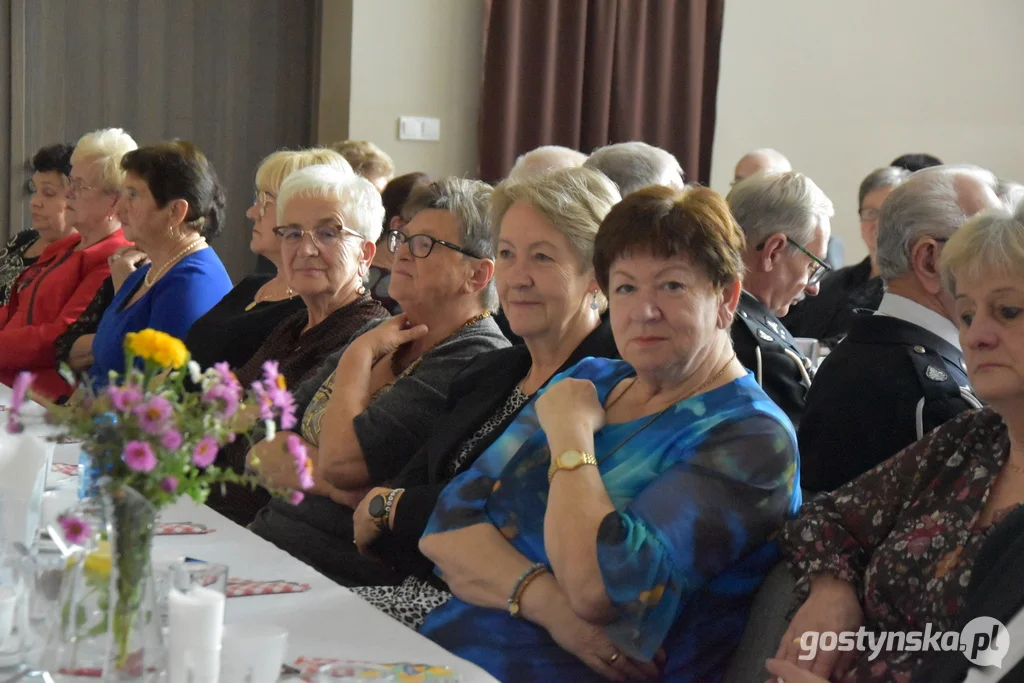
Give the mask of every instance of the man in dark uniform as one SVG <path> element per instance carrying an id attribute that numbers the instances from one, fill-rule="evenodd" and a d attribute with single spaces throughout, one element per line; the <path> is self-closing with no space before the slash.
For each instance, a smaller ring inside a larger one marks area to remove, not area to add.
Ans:
<path id="1" fill-rule="evenodd" d="M 813 372 L 812 363 L 802 354 L 793 337 L 779 320 L 800 297 L 817 295 L 819 280 L 829 269 L 824 260 L 830 233 L 830 218 L 834 211 L 831 201 L 808 177 L 796 172 L 758 173 L 736 184 L 726 199 L 746 238 L 744 289 L 731 330 L 733 342 L 738 358 L 752 372 L 764 390 L 787 414 L 795 426 L 799 426 Z"/>
<path id="2" fill-rule="evenodd" d="M 879 210 L 888 194 L 909 176 L 909 171 L 896 167 L 884 167 L 873 171 L 861 182 L 858 193 L 858 201 L 861 237 L 869 252 L 862 262 L 830 272 L 822 281 L 819 294 L 794 306 L 782 321 L 795 336 L 812 338 L 833 349 L 847 333 L 852 325 L 856 310 L 876 311 L 884 293 L 876 262 L 876 248 Z"/>
<path id="3" fill-rule="evenodd" d="M 801 459 L 801 486 L 810 491 L 833 490 L 890 457 L 963 410 L 981 406 L 970 389 L 953 314 L 953 300 L 942 288 L 938 267 L 942 245 L 970 215 L 997 205 L 994 175 L 979 168 L 950 166 L 920 171 L 892 192 L 883 204 L 879 224 L 877 259 L 886 290 L 876 314 L 858 314 L 845 340 L 824 360 L 807 397 L 807 407 L 798 434 Z"/>

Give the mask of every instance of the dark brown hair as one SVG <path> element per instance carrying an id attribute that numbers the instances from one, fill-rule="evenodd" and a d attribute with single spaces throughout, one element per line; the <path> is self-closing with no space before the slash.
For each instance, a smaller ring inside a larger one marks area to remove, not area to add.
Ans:
<path id="1" fill-rule="evenodd" d="M 193 223 L 200 234 L 207 238 L 215 237 L 222 230 L 225 202 L 225 197 L 214 169 L 204 154 L 192 143 L 180 139 L 139 148 L 123 155 L 120 167 L 126 172 L 142 178 L 146 183 L 158 206 L 162 208 L 175 199 L 184 199 L 188 204 L 188 213 L 185 218 L 185 223 Z"/>
<path id="2" fill-rule="evenodd" d="M 414 172 L 393 178 L 382 191 L 381 196 L 385 211 L 382 238 L 390 228 L 391 219 L 396 216 L 400 216 L 403 208 L 413 190 L 420 185 L 427 185 L 431 182 L 426 173 Z"/>
<path id="3" fill-rule="evenodd" d="M 610 269 L 617 259 L 634 254 L 648 254 L 658 258 L 685 257 L 705 273 L 715 287 L 720 288 L 742 278 L 745 241 L 742 231 L 732 216 L 726 201 L 717 193 L 705 187 L 689 187 L 677 190 L 662 186 L 651 186 L 629 194 L 609 212 L 599 228 L 594 246 L 594 265 L 596 278 L 601 289 L 607 294 Z"/>

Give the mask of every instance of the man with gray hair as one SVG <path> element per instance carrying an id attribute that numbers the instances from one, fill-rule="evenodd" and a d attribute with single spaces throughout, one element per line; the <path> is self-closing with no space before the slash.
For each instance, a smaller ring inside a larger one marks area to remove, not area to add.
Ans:
<path id="1" fill-rule="evenodd" d="M 509 179 L 516 181 L 521 181 L 557 170 L 582 166 L 587 160 L 587 155 L 581 152 L 567 147 L 556 145 L 544 145 L 519 156 L 509 174 Z"/>
<path id="2" fill-rule="evenodd" d="M 617 185 L 622 196 L 651 185 L 661 185 L 680 190 L 685 186 L 683 169 L 674 155 L 660 148 L 638 141 L 632 141 L 608 145 L 595 150 L 582 166 L 601 172 Z"/>
<path id="3" fill-rule="evenodd" d="M 795 426 L 800 423 L 813 368 L 779 318 L 787 313 L 791 305 L 806 296 L 816 296 L 820 280 L 829 269 L 824 261 L 834 210 L 832 202 L 810 178 L 797 172 L 773 173 L 756 173 L 735 185 L 727 197 L 730 208 L 746 239 L 745 265 L 746 269 L 736 320 L 732 327 L 732 339 L 739 360 L 754 373 L 758 382 L 769 396 L 786 412 Z"/>
<path id="4" fill-rule="evenodd" d="M 825 359 L 807 397 L 807 409 L 798 432 L 803 486 L 811 491 L 832 490 L 856 478 L 964 410 L 981 406 L 969 387 L 951 295 L 943 289 L 938 265 L 945 242 L 969 217 L 982 210 L 1001 206 L 996 196 L 997 180 L 991 172 L 973 166 L 937 166 L 916 172 L 885 199 L 879 217 L 876 260 L 886 290 L 876 313 L 857 316 L 845 340 Z"/>

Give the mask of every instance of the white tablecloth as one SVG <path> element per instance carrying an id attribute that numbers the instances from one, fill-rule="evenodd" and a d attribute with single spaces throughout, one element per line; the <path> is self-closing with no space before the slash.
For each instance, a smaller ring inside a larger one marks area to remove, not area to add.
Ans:
<path id="1" fill-rule="evenodd" d="M 447 666 L 460 673 L 465 683 L 492 682 L 496 680 L 478 667 L 452 654 L 377 610 L 345 588 L 336 584 L 306 565 L 209 508 L 184 499 L 162 513 L 161 522 L 196 522 L 217 530 L 207 535 L 159 536 L 155 541 L 154 564 L 168 563 L 185 556 L 228 565 L 230 576 L 258 580 L 277 579 L 311 584 L 311 590 L 296 594 L 231 598 L 227 602 L 225 622 L 259 622 L 279 625 L 289 631 L 289 662 L 301 656 L 351 659 L 378 662 L 407 662 Z M 57 445 L 54 462 L 77 464 L 79 448 L 73 445 Z M 9 396 L 9 389 L 0 383 L 0 406 Z M 62 476 L 51 472 L 51 481 L 56 483 Z"/>

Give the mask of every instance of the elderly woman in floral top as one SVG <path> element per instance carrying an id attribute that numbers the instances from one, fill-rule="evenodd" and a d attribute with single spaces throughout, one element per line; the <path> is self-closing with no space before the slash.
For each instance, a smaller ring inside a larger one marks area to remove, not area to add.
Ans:
<path id="1" fill-rule="evenodd" d="M 1024 501 L 1024 208 L 1014 217 L 1002 210 L 980 214 L 954 234 L 941 254 L 943 277 L 956 318 L 972 385 L 989 408 L 962 414 L 853 482 L 809 502 L 782 534 L 783 547 L 803 583 L 809 583 L 810 594 L 793 619 L 768 670 L 790 683 L 817 681 L 907 681 L 930 653 L 883 651 L 870 660 L 871 652 L 816 652 L 812 659 L 800 660 L 802 633 L 857 631 L 862 625 L 870 632 L 961 630 L 959 619 L 979 550 L 1005 515 Z"/>

